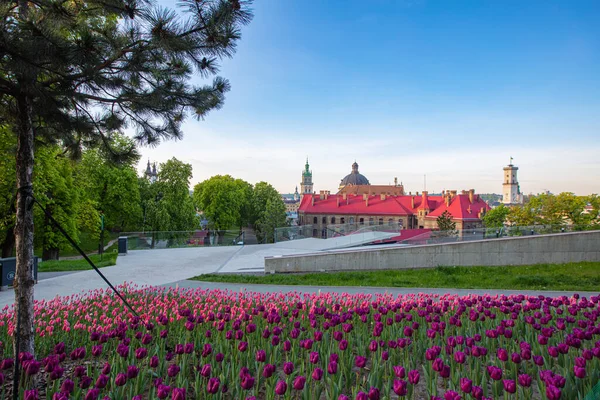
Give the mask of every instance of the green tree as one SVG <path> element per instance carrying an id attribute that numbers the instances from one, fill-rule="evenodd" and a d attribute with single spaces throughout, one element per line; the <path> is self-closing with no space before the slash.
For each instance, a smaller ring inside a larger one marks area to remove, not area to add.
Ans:
<path id="1" fill-rule="evenodd" d="M 253 195 L 253 203 L 254 213 L 252 222 L 255 226 L 258 240 L 261 241 L 272 242 L 274 237 L 274 228 L 281 227 L 287 225 L 285 210 L 285 205 L 280 195 L 273 186 L 266 182 L 260 182 L 255 185 Z"/>
<path id="2" fill-rule="evenodd" d="M 78 232 L 77 224 L 78 220 L 77 211 L 79 196 L 79 191 L 73 178 L 74 174 L 73 162 L 63 156 L 61 150 L 56 146 L 51 147 L 40 147 L 36 153 L 37 160 L 34 170 L 34 189 L 36 193 L 36 197 L 44 207 L 46 212 L 50 214 L 74 240 L 78 241 Z M 60 250 L 71 245 L 68 241 L 40 208 L 36 207 L 34 213 L 35 217 L 36 237 L 35 243 L 37 247 L 42 249 L 42 260 L 58 260 Z"/>
<path id="3" fill-rule="evenodd" d="M 3 34 L 0 43 L 0 118 L 17 137 L 16 168 L 17 205 L 15 226 L 17 265 L 15 280 L 15 299 L 20 341 L 15 353 L 26 351 L 34 354 L 33 285 L 32 275 L 33 261 L 34 222 L 33 212 L 29 205 L 33 194 L 34 140 L 39 144 L 62 144 L 74 156 L 81 154 L 82 146 L 103 147 L 112 158 L 122 158 L 133 153 L 133 147 L 122 152 L 110 148 L 109 134 L 129 126 L 135 131 L 135 138 L 141 143 L 156 145 L 163 139 L 182 137 L 181 124 L 190 113 L 201 119 L 212 110 L 222 106 L 229 84 L 225 79 L 216 76 L 209 85 L 195 86 L 190 83 L 193 76 L 206 78 L 218 72 L 218 60 L 232 55 L 240 36 L 240 27 L 251 20 L 247 2 L 240 0 L 214 0 L 210 1 L 182 0 L 178 3 L 181 13 L 156 6 L 151 2 L 130 0 L 44 1 L 7 0 L 0 4 L 0 22 Z"/>
<path id="4" fill-rule="evenodd" d="M 256 231 L 258 240 L 265 243 L 274 243 L 274 234 L 275 228 L 287 226 L 287 222 L 285 205 L 280 198 L 274 201 L 268 199 L 265 208 L 256 222 Z"/>
<path id="5" fill-rule="evenodd" d="M 235 226 L 241 226 L 243 213 L 246 212 L 246 218 L 250 219 L 249 213 L 251 212 L 248 206 L 248 183 L 239 179 L 236 179 L 229 175 L 217 175 L 195 185 L 193 195 L 194 202 L 197 207 L 209 221 L 209 228 L 217 231 L 221 237 L 225 231 Z"/>
<path id="6" fill-rule="evenodd" d="M 444 237 L 449 237 L 457 235 L 456 224 L 452 219 L 452 216 L 446 209 L 436 220 L 440 235 Z"/>
<path id="7" fill-rule="evenodd" d="M 499 228 L 503 227 L 507 220 L 507 218 L 510 212 L 510 208 L 502 204 L 486 212 L 482 219 L 485 227 L 490 228 Z"/>
<path id="8" fill-rule="evenodd" d="M 1 256 L 6 257 L 12 256 L 15 244 L 14 230 L 15 218 L 15 198 L 16 194 L 15 185 L 15 158 L 8 156 L 0 157 L 0 243 L 2 251 Z M 5 155 L 12 155 L 16 153 L 16 138 L 8 128 L 0 125 L 0 154 Z"/>
<path id="9" fill-rule="evenodd" d="M 161 231 L 176 232 L 188 231 L 197 229 L 199 225 L 199 220 L 197 216 L 192 198 L 189 192 L 189 186 L 192 175 L 192 166 L 173 158 L 159 166 L 158 176 L 156 182 L 152 183 L 143 178 L 139 179 L 141 198 L 144 215 L 144 229 L 152 232 L 151 248 L 155 245 L 157 233 Z M 167 238 L 174 238 L 173 234 Z"/>
<path id="10" fill-rule="evenodd" d="M 105 225 L 106 230 L 131 231 L 137 229 L 142 221 L 142 209 L 136 167 L 137 157 L 126 163 L 114 163 L 97 149 L 90 149 L 83 152 L 81 160 L 76 167 L 77 181 L 83 197 L 88 199 L 99 214 L 104 213 Z M 115 135 L 115 142 L 117 137 L 120 142 L 131 144 L 131 139 Z M 90 210 L 82 209 L 82 212 Z"/>

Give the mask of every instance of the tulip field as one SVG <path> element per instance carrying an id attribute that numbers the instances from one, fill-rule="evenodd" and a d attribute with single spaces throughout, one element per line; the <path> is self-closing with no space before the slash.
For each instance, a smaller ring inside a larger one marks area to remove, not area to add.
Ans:
<path id="1" fill-rule="evenodd" d="M 78 296 L 36 302 L 36 354 L 21 353 L 21 398 L 28 399 L 140 400 L 145 399 L 393 399 L 584 399 L 600 379 L 600 296 L 551 298 L 542 296 L 470 296 L 415 294 L 405 296 L 319 293 L 307 294 L 297 292 L 262 294 L 248 291 L 240 292 L 125 286 L 120 287 L 139 316 L 133 316 L 113 294 L 100 290 Z M 5 307 L 0 314 L 0 399 L 9 398 L 12 388 L 12 360 L 13 307 Z"/>

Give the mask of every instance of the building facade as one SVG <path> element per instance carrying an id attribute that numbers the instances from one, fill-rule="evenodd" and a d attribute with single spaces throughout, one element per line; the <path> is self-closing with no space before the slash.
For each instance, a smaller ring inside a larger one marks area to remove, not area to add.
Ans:
<path id="1" fill-rule="evenodd" d="M 507 206 L 514 205 L 519 205 L 523 204 L 523 195 L 520 191 L 520 187 L 518 182 L 517 175 L 518 168 L 512 164 L 512 157 L 511 157 L 509 165 L 503 168 L 504 173 L 502 197 L 502 203 Z"/>
<path id="2" fill-rule="evenodd" d="M 427 191 L 414 195 L 388 195 L 384 194 L 374 195 L 365 194 L 361 195 L 342 193 L 333 195 L 326 191 L 322 191 L 318 194 L 306 195 L 302 198 L 298 213 L 298 225 L 312 225 L 314 237 L 326 237 L 327 226 L 341 224 L 374 225 L 387 225 L 396 229 L 437 229 L 437 218 L 447 210 L 458 230 L 481 228 L 483 226 L 481 218 L 489 209 L 489 205 L 472 190 L 460 192 L 454 191 L 444 191 L 441 196 L 429 196 Z"/>
<path id="3" fill-rule="evenodd" d="M 151 166 L 150 162 L 148 159 L 147 167 L 144 173 L 144 177 L 150 181 L 152 183 L 156 182 L 158 174 L 157 173 L 156 163 L 155 162 L 151 168 Z"/>

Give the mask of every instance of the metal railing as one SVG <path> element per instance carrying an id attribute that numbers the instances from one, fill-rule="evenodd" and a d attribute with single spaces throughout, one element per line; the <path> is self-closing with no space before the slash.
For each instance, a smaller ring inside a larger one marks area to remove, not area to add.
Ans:
<path id="1" fill-rule="evenodd" d="M 199 230 L 195 231 L 166 231 L 144 232 L 125 232 L 120 235 L 128 237 L 128 250 L 160 249 L 171 248 L 202 247 L 243 245 L 245 240 L 245 233 L 238 230 L 233 231 L 229 230 L 216 231 L 212 230 Z"/>
<path id="2" fill-rule="evenodd" d="M 484 228 L 468 229 L 452 232 L 447 232 L 435 230 L 418 235 L 405 240 L 400 239 L 398 243 L 409 245 L 434 244 L 459 242 L 488 239 L 495 239 L 509 237 L 541 235 L 590 230 L 600 230 L 600 225 L 588 225 L 584 226 L 578 225 L 533 225 L 531 226 L 509 226 L 498 228 Z"/>

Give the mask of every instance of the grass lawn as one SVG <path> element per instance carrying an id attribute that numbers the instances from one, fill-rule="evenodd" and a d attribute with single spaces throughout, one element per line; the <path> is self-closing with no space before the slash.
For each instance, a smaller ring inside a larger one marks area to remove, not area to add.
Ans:
<path id="1" fill-rule="evenodd" d="M 82 259 L 68 260 L 57 260 L 59 261 L 52 260 L 44 261 L 39 264 L 38 272 L 48 272 L 71 271 L 88 270 L 92 268 L 83 257 Z M 93 262 L 99 268 L 115 265 L 118 256 L 117 252 L 111 252 L 105 252 L 101 260 L 101 256 L 96 254 L 88 256 Z"/>
<path id="2" fill-rule="evenodd" d="M 563 264 L 542 264 L 523 266 L 483 267 L 438 267 L 430 269 L 420 269 L 344 272 L 296 274 L 250 275 L 216 274 L 201 275 L 191 279 L 202 281 L 259 284 L 329 286 L 353 286 L 398 287 L 487 289 L 519 289 L 542 290 L 589 291 L 600 292 L 600 262 L 580 262 Z"/>

